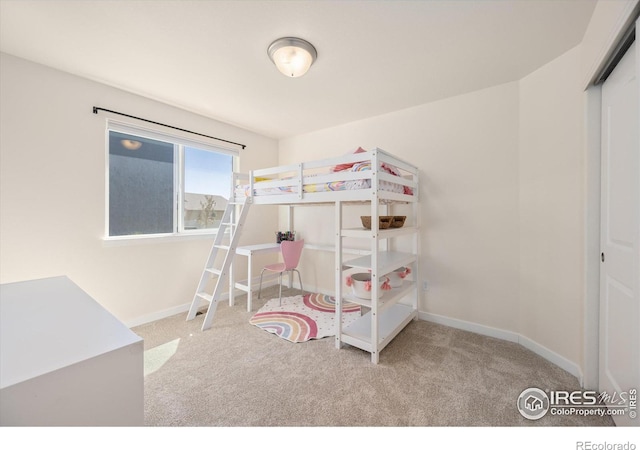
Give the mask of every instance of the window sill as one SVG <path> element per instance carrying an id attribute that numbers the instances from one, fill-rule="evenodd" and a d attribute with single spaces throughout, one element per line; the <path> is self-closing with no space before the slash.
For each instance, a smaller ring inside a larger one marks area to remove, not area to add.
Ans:
<path id="1" fill-rule="evenodd" d="M 140 235 L 116 236 L 108 236 L 103 238 L 103 245 L 107 247 L 147 244 L 153 244 L 169 242 L 178 242 L 192 240 L 207 240 L 215 238 L 217 231 L 196 232 L 187 233 Z M 225 234 L 225 239 L 229 234 L 228 230 Z"/>

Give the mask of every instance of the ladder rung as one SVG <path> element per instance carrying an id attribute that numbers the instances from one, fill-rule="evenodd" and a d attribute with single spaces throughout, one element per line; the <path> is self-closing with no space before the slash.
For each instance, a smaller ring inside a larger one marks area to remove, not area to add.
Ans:
<path id="1" fill-rule="evenodd" d="M 229 246 L 221 245 L 214 245 L 215 248 L 226 250 L 229 250 L 230 248 Z"/>
<path id="2" fill-rule="evenodd" d="M 211 303 L 213 296 L 211 295 L 203 292 L 199 292 L 195 295 Z"/>
<path id="3" fill-rule="evenodd" d="M 218 269 L 212 268 L 208 268 L 204 271 L 215 275 L 220 275 L 221 273 L 222 272 Z"/>
<path id="4" fill-rule="evenodd" d="M 234 225 L 236 225 L 232 222 L 224 222 L 219 225 L 222 225 L 229 226 Z"/>

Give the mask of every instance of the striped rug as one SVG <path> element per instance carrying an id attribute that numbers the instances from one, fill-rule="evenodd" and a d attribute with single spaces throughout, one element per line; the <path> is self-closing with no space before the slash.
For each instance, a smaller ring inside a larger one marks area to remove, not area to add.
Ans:
<path id="1" fill-rule="evenodd" d="M 318 339 L 335 335 L 335 298 L 327 295 L 314 293 L 289 297 L 283 297 L 281 306 L 278 298 L 269 300 L 250 320 L 250 324 L 254 325 L 268 332 L 294 343 L 303 342 L 313 339 Z M 352 303 L 344 302 L 342 320 L 345 326 L 360 317 L 360 306 Z"/>

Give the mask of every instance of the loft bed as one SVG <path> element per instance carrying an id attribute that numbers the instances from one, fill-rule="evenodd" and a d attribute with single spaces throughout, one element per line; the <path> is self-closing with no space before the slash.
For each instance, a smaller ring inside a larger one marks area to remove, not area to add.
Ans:
<path id="1" fill-rule="evenodd" d="M 378 363 L 379 353 L 409 322 L 417 317 L 418 304 L 419 202 L 418 168 L 379 148 L 367 152 L 359 148 L 356 152 L 340 157 L 256 170 L 246 175 L 233 174 L 233 202 L 246 204 L 299 205 L 333 204 L 335 209 L 335 255 L 336 347 L 341 348 L 343 343 L 368 351 L 373 363 Z M 350 294 L 345 284 L 344 274 L 352 270 L 370 272 L 372 281 L 384 279 L 385 275 L 403 266 L 411 268 L 412 275 L 402 282 L 402 286 L 384 293 L 379 282 L 370 283 L 370 298 L 379 300 L 373 301 Z M 363 203 L 370 204 L 371 228 L 343 228 L 343 205 Z M 380 229 L 379 216 L 390 215 L 395 204 L 410 205 L 412 213 L 405 227 L 392 229 Z M 369 241 L 369 254 L 345 262 L 343 241 L 345 237 L 363 239 Z M 359 319 L 345 328 L 342 324 L 342 308 L 345 301 L 360 305 L 363 313 Z M 411 252 L 395 251 L 397 239 L 401 237 L 411 238 Z"/>
<path id="2" fill-rule="evenodd" d="M 408 203 L 417 202 L 418 168 L 380 149 L 369 151 L 358 151 L 344 156 L 315 161 L 255 170 L 246 175 L 235 173 L 233 179 L 233 190 L 234 200 L 241 202 L 248 198 L 252 204 L 277 204 L 281 205 L 346 202 L 370 202 L 376 198 L 380 201 L 388 204 L 393 202 Z M 372 166 L 380 170 L 371 170 Z"/>

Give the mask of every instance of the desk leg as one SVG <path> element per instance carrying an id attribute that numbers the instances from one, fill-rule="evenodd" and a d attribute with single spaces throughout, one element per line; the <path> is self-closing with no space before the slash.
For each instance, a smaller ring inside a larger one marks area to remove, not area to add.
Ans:
<path id="1" fill-rule="evenodd" d="M 250 252 L 247 258 L 248 260 L 247 274 L 248 278 L 247 285 L 248 290 L 247 295 L 247 311 L 250 312 L 252 311 L 252 281 L 253 277 L 252 272 L 252 253 Z"/>
<path id="2" fill-rule="evenodd" d="M 234 258 L 231 263 L 229 270 L 229 306 L 231 307 L 235 305 L 235 283 L 234 270 L 235 258 Z"/>

